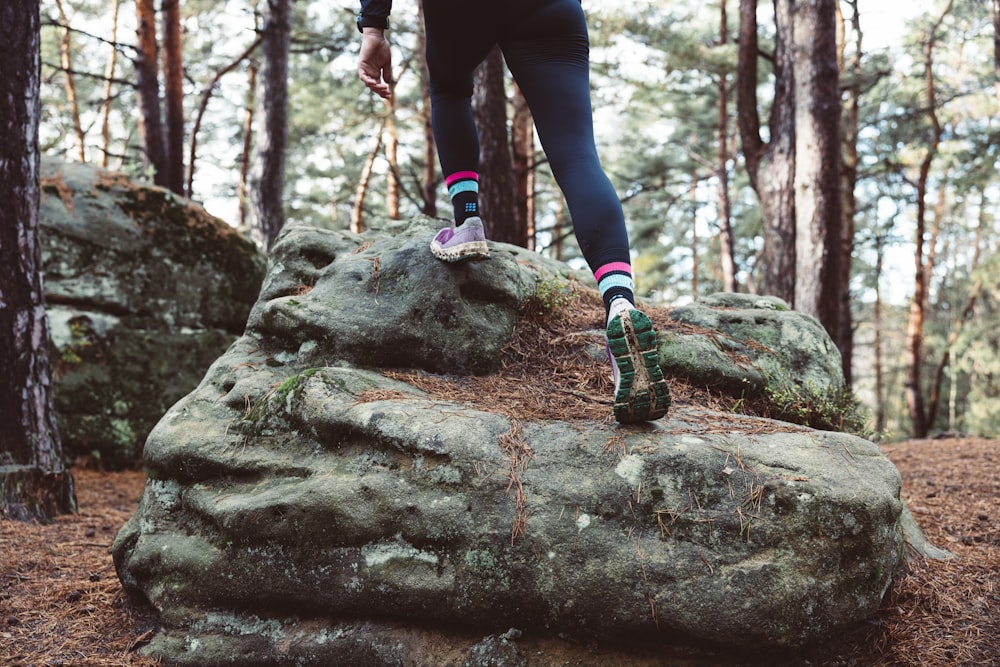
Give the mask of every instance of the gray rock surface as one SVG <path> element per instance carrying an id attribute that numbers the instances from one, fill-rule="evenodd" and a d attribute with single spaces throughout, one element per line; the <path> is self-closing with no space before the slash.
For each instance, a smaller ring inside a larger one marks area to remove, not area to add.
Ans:
<path id="1" fill-rule="evenodd" d="M 454 266 L 435 262 L 425 250 L 433 228 L 415 223 L 403 228 L 362 236 L 291 226 L 273 249 L 267 278 L 244 335 L 214 363 L 199 386 L 170 409 L 150 435 L 144 454 L 150 477 L 142 502 L 113 545 L 117 570 L 128 591 L 155 606 L 164 625 L 147 650 L 171 664 L 428 664 L 648 664 L 691 645 L 707 650 L 787 650 L 816 640 L 874 614 L 903 554 L 899 473 L 875 445 L 858 437 L 680 405 L 659 423 L 626 427 L 586 420 L 531 420 L 495 409 L 486 395 L 446 401 L 384 374 L 383 367 L 407 365 L 429 373 L 494 373 L 522 303 L 568 270 L 520 250 L 497 245 L 490 261 Z"/>
<path id="2" fill-rule="evenodd" d="M 96 455 L 106 467 L 135 466 L 148 433 L 171 404 L 195 388 L 208 367 L 241 333 L 264 274 L 265 262 L 254 246 L 226 223 L 207 214 L 202 208 L 163 189 L 134 182 L 123 175 L 87 165 L 44 160 L 43 164 L 40 220 L 45 295 L 54 351 L 56 411 L 64 448 L 69 456 Z"/>

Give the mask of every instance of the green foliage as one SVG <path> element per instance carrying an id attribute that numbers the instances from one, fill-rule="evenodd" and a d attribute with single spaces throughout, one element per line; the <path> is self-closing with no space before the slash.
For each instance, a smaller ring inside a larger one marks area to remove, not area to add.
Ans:
<path id="1" fill-rule="evenodd" d="M 550 319 L 558 316 L 560 312 L 571 306 L 578 298 L 574 285 L 569 280 L 556 276 L 537 281 L 534 291 L 524 299 L 520 306 L 520 315 L 529 319 L 540 318 L 546 318 Z"/>
<path id="2" fill-rule="evenodd" d="M 817 429 L 851 433 L 867 437 L 871 435 L 868 425 L 868 416 L 853 392 L 847 389 L 835 391 L 820 391 L 812 387 L 788 384 L 780 387 L 769 386 L 765 389 L 767 404 L 762 413 L 768 417 Z"/>

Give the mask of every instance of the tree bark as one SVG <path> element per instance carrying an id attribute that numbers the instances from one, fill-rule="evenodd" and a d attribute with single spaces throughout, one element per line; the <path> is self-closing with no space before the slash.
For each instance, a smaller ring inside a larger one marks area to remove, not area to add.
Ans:
<path id="1" fill-rule="evenodd" d="M 729 146 L 729 85 L 728 74 L 720 71 L 718 86 L 717 133 L 716 178 L 718 182 L 718 217 L 720 248 L 720 260 L 722 276 L 723 291 L 737 292 L 739 287 L 736 276 L 735 241 L 732 225 L 732 211 L 729 187 L 729 173 L 728 164 L 731 157 Z M 727 5 L 729 0 L 720 0 L 720 24 L 718 45 L 725 47 L 729 40 Z"/>
<path id="2" fill-rule="evenodd" d="M 924 44 L 924 82 L 928 116 L 933 129 L 919 168 L 918 179 L 915 185 L 917 210 L 915 225 L 914 254 L 914 292 L 911 299 L 908 318 L 906 338 L 906 395 L 908 412 L 911 422 L 911 435 L 915 438 L 927 437 L 929 426 L 924 400 L 922 376 L 923 370 L 923 330 L 926 313 L 927 295 L 927 276 L 925 272 L 926 196 L 931 164 L 936 156 L 942 133 L 942 128 L 937 114 L 935 82 L 933 72 L 933 53 L 936 42 L 936 32 L 951 9 L 954 0 L 949 0 L 941 15 L 928 31 Z"/>
<path id="3" fill-rule="evenodd" d="M 512 123 L 512 163 L 514 175 L 514 198 L 516 222 L 516 228 L 523 231 L 524 236 L 518 245 L 533 250 L 535 231 L 534 208 L 534 132 L 533 119 L 525 98 L 519 87 L 515 83 L 514 90 L 514 113 Z"/>
<path id="4" fill-rule="evenodd" d="M 153 170 L 154 183 L 166 187 L 168 171 L 160 101 L 159 80 L 159 49 L 156 30 L 156 16 L 154 0 L 136 0 L 138 48 L 135 61 L 136 81 L 136 89 L 139 115 L 138 124 L 147 167 Z"/>
<path id="5" fill-rule="evenodd" d="M 262 63 L 259 78 L 260 89 L 257 97 L 263 112 L 263 127 L 256 132 L 256 152 L 250 190 L 252 218 L 252 237 L 262 248 L 269 249 L 285 223 L 283 203 L 285 157 L 287 144 L 288 92 L 288 63 L 290 44 L 291 0 L 267 0 L 264 4 Z"/>
<path id="6" fill-rule="evenodd" d="M 73 72 L 72 59 L 72 49 L 71 32 L 68 18 L 61 0 L 56 0 L 56 5 L 64 33 L 60 42 L 60 61 L 65 75 L 65 89 L 70 110 L 73 127 L 77 145 L 77 158 L 80 163 L 86 162 L 86 140 L 81 120 L 79 104 Z"/>
<path id="7" fill-rule="evenodd" d="M 382 148 L 382 140 L 385 126 L 384 121 L 377 135 L 375 144 L 369 154 L 362 168 L 356 188 L 351 218 L 350 229 L 354 234 L 359 234 L 365 230 L 363 215 L 364 209 L 364 202 L 368 192 L 374 164 L 377 157 Z"/>
<path id="8" fill-rule="evenodd" d="M 423 129 L 423 156 L 424 164 L 421 187 L 422 211 L 426 216 L 435 217 L 437 213 L 437 163 L 436 144 L 433 134 L 429 77 L 426 59 L 426 37 L 423 16 L 423 0 L 418 0 L 418 26 L 416 54 L 420 79 L 421 99 L 421 106 L 420 111 Z"/>
<path id="9" fill-rule="evenodd" d="M 101 155 L 99 163 L 101 167 L 108 167 L 110 150 L 110 116 L 112 97 L 112 83 L 114 79 L 117 66 L 118 51 L 116 46 L 118 39 L 118 33 L 119 15 L 121 0 L 113 0 L 112 17 L 111 47 L 105 71 L 105 78 L 101 111 Z"/>
<path id="10" fill-rule="evenodd" d="M 524 229 L 518 229 L 514 206 L 514 189 L 512 164 L 509 146 L 504 81 L 504 65 L 499 47 L 495 47 L 475 71 L 475 91 L 472 104 L 480 138 L 480 172 L 486 176 L 480 181 L 480 203 L 488 239 L 524 246 Z"/>
<path id="11" fill-rule="evenodd" d="M 391 220 L 400 220 L 400 205 L 401 195 L 400 173 L 398 157 L 399 138 L 396 123 L 396 115 L 397 111 L 396 98 L 394 92 L 386 102 L 386 117 L 384 122 L 385 136 L 385 155 L 388 165 L 387 176 L 386 201 L 387 217 Z"/>
<path id="12" fill-rule="evenodd" d="M 761 126 L 756 95 L 758 76 L 757 0 L 740 0 L 740 27 L 737 75 L 737 115 L 743 149 L 751 184 L 760 199 L 764 226 L 764 292 L 781 298 L 795 307 L 795 206 L 794 187 L 795 165 L 795 103 L 793 86 L 794 64 L 792 60 L 792 0 L 775 0 L 776 44 L 774 58 L 774 93 L 768 125 L 770 138 L 766 143 L 761 136 Z"/>
<path id="13" fill-rule="evenodd" d="M 242 125 L 243 139 L 240 161 L 240 178 L 237 190 L 238 194 L 238 228 L 246 233 L 250 232 L 249 210 L 250 198 L 249 192 L 250 186 L 249 182 L 254 142 L 254 125 L 259 66 L 258 59 L 251 57 L 248 69 L 248 81 L 246 99 Z M 252 5 L 255 29 L 258 36 L 257 43 L 261 38 L 261 19 L 258 0 L 253 0 Z"/>
<path id="14" fill-rule="evenodd" d="M 0 132 L 4 139 L 0 143 L 0 341 L 0 378 L 0 512 L 0 517 L 47 520 L 58 513 L 76 510 L 71 477 L 64 467 L 62 448 L 53 408 L 48 326 L 44 306 L 38 220 L 39 198 L 40 44 L 40 12 L 38 0 L 8 0 L 0 10 L 0 70 Z"/>
<path id="15" fill-rule="evenodd" d="M 184 164 L 184 140 L 185 128 L 183 80 L 183 66 L 179 0 L 162 0 L 163 32 L 163 68 L 165 89 L 166 131 L 165 143 L 167 172 L 166 177 L 166 187 L 177 194 L 184 195 L 185 191 Z"/>
<path id="16" fill-rule="evenodd" d="M 840 131 L 841 115 L 836 34 L 836 0 L 814 0 L 793 4 L 793 77 L 795 93 L 795 176 L 794 181 L 796 229 L 795 236 L 795 309 L 818 319 L 832 338 L 839 334 L 841 295 L 842 208 L 840 175 L 841 154 Z"/>
<path id="17" fill-rule="evenodd" d="M 994 71 L 995 75 L 994 84 L 998 102 L 1000 102 L 1000 0 L 992 0 L 992 13 L 994 32 Z"/>
<path id="18" fill-rule="evenodd" d="M 850 288 L 857 208 L 855 189 L 857 180 L 858 162 L 857 140 L 858 136 L 862 41 L 862 35 L 857 0 L 849 0 L 847 4 L 853 11 L 850 19 L 851 33 L 854 37 L 853 50 L 849 58 L 845 56 L 847 30 L 842 13 L 838 22 L 841 27 L 840 48 L 840 70 L 848 75 L 848 80 L 843 89 L 842 114 L 842 167 L 841 171 L 842 225 L 842 242 L 840 272 L 840 323 L 834 341 L 841 353 L 843 374 L 848 388 L 853 385 L 853 336 L 854 330 L 851 292 Z"/>

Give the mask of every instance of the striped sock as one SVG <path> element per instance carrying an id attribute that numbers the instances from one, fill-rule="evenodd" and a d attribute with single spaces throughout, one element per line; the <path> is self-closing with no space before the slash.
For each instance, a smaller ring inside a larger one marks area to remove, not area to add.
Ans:
<path id="1" fill-rule="evenodd" d="M 478 198 L 478 173 L 473 171 L 460 171 L 447 176 L 445 180 L 450 198 L 453 205 L 455 225 L 459 227 L 466 219 L 479 215 Z"/>
<path id="2" fill-rule="evenodd" d="M 634 286 L 630 264 L 623 262 L 612 262 L 603 265 L 595 271 L 595 277 L 605 307 L 606 315 L 610 314 L 612 301 L 623 298 L 630 304 L 634 305 L 635 301 L 634 294 Z"/>

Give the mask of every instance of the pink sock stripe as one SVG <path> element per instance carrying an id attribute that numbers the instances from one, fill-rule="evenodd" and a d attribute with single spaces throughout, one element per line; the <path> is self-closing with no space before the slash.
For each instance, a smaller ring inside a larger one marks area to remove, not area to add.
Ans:
<path id="1" fill-rule="evenodd" d="M 468 179 L 476 180 L 478 183 L 478 173 L 474 171 L 458 171 L 446 177 L 445 180 L 446 185 L 449 186 L 454 182 L 459 180 Z"/>
<path id="2" fill-rule="evenodd" d="M 631 266 L 629 263 L 621 262 L 611 262 L 613 263 L 605 264 L 597 269 L 594 274 L 597 281 L 600 281 L 602 277 L 611 272 L 616 271 L 625 272 L 630 276 L 632 275 Z"/>

